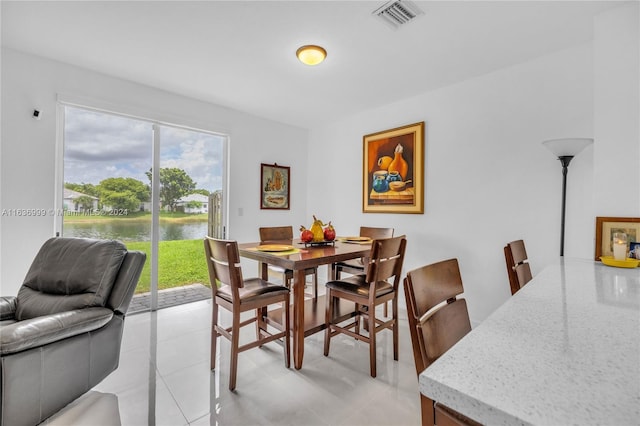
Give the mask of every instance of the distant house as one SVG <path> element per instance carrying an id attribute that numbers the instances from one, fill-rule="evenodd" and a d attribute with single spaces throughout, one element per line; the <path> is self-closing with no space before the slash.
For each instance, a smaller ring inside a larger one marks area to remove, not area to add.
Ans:
<path id="1" fill-rule="evenodd" d="M 79 212 L 89 210 L 98 210 L 98 198 L 96 197 L 65 188 L 64 187 L 63 200 L 63 206 L 64 210 L 68 211 Z M 91 199 L 91 205 L 89 206 L 82 202 L 77 201 L 81 197 L 86 200 Z"/>
<path id="2" fill-rule="evenodd" d="M 209 201 L 208 196 L 196 193 L 180 198 L 176 203 L 176 209 L 185 213 L 194 213 L 192 214 L 207 213 L 208 211 L 208 207 Z"/>

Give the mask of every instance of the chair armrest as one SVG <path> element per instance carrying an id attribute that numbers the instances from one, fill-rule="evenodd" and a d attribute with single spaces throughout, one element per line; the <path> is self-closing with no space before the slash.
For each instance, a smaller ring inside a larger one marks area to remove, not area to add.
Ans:
<path id="1" fill-rule="evenodd" d="M 17 303 L 17 298 L 14 296 L 10 296 L 8 297 L 0 297 L 0 321 L 2 320 L 13 319 L 15 315 Z"/>
<path id="2" fill-rule="evenodd" d="M 114 314 L 111 309 L 100 307 L 91 307 L 37 317 L 3 326 L 0 335 L 0 352 L 2 356 L 37 347 L 100 328 L 110 321 Z"/>

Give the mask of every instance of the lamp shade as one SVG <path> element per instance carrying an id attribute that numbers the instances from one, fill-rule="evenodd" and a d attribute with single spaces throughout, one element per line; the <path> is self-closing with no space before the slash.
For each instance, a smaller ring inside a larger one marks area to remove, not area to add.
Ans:
<path id="1" fill-rule="evenodd" d="M 574 157 L 589 145 L 593 143 L 593 139 L 589 138 L 565 138 L 561 139 L 553 139 L 542 142 L 545 147 L 558 157 Z"/>
<path id="2" fill-rule="evenodd" d="M 301 62 L 307 65 L 316 65 L 322 62 L 325 58 L 327 54 L 326 50 L 320 46 L 312 45 L 306 45 L 301 47 L 296 51 L 296 55 Z"/>

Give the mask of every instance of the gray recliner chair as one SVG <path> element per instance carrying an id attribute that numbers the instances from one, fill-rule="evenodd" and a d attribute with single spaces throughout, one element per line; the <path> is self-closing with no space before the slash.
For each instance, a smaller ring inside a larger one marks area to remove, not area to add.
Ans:
<path id="1" fill-rule="evenodd" d="M 1 387 L 0 426 L 36 425 L 52 415 L 97 384 L 118 367 L 124 319 L 147 256 L 139 251 L 129 251 L 118 241 L 60 237 L 47 240 L 36 256 L 16 297 L 0 297 L 0 383 Z"/>

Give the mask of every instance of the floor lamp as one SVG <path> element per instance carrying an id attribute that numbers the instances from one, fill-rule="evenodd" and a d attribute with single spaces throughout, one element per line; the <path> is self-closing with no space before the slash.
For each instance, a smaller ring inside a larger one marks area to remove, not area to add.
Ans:
<path id="1" fill-rule="evenodd" d="M 544 141 L 543 145 L 555 155 L 557 156 L 561 163 L 563 179 L 562 184 L 562 199 L 561 222 L 560 249 L 560 256 L 564 256 L 564 243 L 565 221 L 566 199 L 566 187 L 568 168 L 570 161 L 584 149 L 589 145 L 593 143 L 593 139 L 587 138 L 565 138 L 563 139 L 556 139 Z"/>

